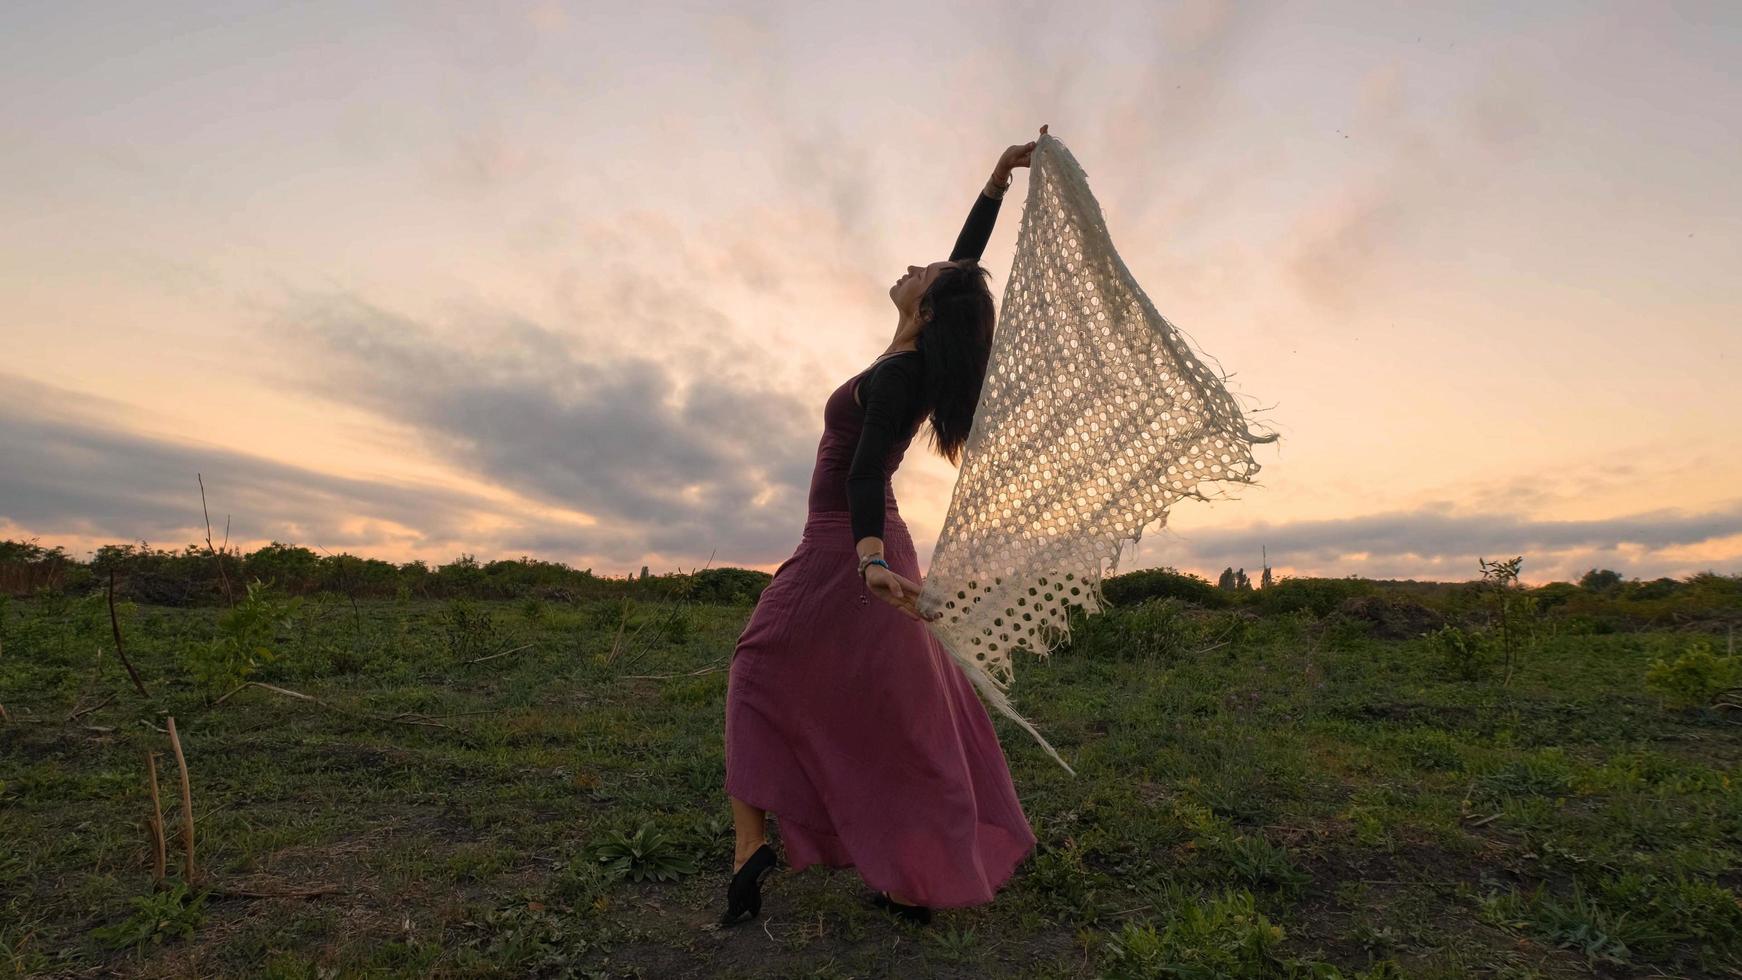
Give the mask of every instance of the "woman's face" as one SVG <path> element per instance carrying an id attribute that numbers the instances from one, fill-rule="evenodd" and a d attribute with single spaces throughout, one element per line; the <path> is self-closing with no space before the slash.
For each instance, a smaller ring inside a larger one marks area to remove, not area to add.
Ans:
<path id="1" fill-rule="evenodd" d="M 917 316 L 918 302 L 942 270 L 956 264 L 948 259 L 925 266 L 909 266 L 906 273 L 893 284 L 889 291 L 890 298 L 902 314 L 911 318 Z"/>

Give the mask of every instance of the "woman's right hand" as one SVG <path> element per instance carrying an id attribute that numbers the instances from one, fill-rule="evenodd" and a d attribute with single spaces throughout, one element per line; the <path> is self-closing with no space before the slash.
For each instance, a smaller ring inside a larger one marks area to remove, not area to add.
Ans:
<path id="1" fill-rule="evenodd" d="M 927 621 L 917 610 L 917 600 L 921 590 L 920 585 L 895 572 L 880 565 L 871 565 L 866 568 L 865 581 L 869 591 L 880 599 L 896 607 L 911 619 Z"/>

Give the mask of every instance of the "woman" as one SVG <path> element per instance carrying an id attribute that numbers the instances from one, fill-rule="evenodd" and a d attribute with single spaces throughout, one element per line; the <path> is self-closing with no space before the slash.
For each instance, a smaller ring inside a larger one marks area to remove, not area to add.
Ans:
<path id="1" fill-rule="evenodd" d="M 737 843 L 724 926 L 760 914 L 760 883 L 778 861 L 765 836 L 765 812 L 777 814 L 790 867 L 853 867 L 874 891 L 869 901 L 908 920 L 928 922 L 933 908 L 986 904 L 1037 842 L 1022 811 L 988 713 L 966 678 L 927 629 L 916 608 L 920 574 L 913 545 L 889 483 L 921 421 L 930 419 L 932 447 L 956 464 L 971 427 L 990 353 L 996 309 L 979 263 L 1014 167 L 1028 167 L 1035 141 L 1004 150 L 946 260 L 911 267 L 888 290 L 899 316 L 895 335 L 885 353 L 828 397 L 809 499 L 807 522 L 797 551 L 778 568 L 737 643 L 730 666 L 726 718 L 726 789 L 733 811 Z"/>

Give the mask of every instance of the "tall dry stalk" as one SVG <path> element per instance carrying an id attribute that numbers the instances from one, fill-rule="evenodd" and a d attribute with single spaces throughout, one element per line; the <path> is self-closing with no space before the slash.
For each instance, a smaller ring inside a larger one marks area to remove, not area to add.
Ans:
<path id="1" fill-rule="evenodd" d="M 185 853 L 185 879 L 190 888 L 194 885 L 196 875 L 193 814 L 188 770 L 173 716 L 166 716 L 168 732 L 179 770 L 182 808 L 182 837 Z"/>
<path id="2" fill-rule="evenodd" d="M 152 807 L 147 820 L 147 827 L 152 839 L 153 855 L 153 875 L 154 885 L 161 885 L 167 876 L 167 849 L 154 753 L 147 750 L 146 759 L 148 766 L 149 785 Z"/>
<path id="3" fill-rule="evenodd" d="M 229 530 L 228 517 L 226 524 L 226 533 L 223 551 L 216 550 L 213 545 L 211 526 L 203 484 L 203 474 L 196 474 L 199 484 L 202 503 L 202 511 L 206 525 L 206 543 L 210 554 L 214 557 L 220 574 L 222 586 L 229 606 L 234 607 L 235 603 L 231 587 L 224 567 L 223 556 L 227 551 L 227 542 Z"/>
<path id="4" fill-rule="evenodd" d="M 696 585 L 694 575 L 710 566 L 716 552 L 711 552 L 708 562 L 700 569 L 693 569 L 689 576 L 689 582 L 677 595 L 676 600 L 670 603 L 666 616 L 645 642 L 641 641 L 641 635 L 653 621 L 651 617 L 643 621 L 636 631 L 628 637 L 628 647 L 624 646 L 623 630 L 629 618 L 629 600 L 625 599 L 623 618 L 607 658 L 607 663 L 616 663 L 626 651 L 630 654 L 618 665 L 620 669 L 627 670 L 653 649 L 655 643 L 685 606 Z M 655 606 L 666 604 L 663 599 Z"/>
<path id="5" fill-rule="evenodd" d="M 149 699 L 149 695 L 138 673 L 125 653 L 123 641 L 114 602 L 115 576 L 113 566 L 109 570 L 109 578 L 107 592 L 107 601 L 113 636 L 118 656 L 141 696 Z"/>

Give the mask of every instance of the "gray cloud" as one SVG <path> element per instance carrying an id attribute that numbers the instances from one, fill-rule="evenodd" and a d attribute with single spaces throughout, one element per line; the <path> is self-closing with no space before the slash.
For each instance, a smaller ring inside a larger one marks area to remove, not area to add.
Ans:
<path id="1" fill-rule="evenodd" d="M 421 324 L 347 296 L 303 298 L 285 317 L 285 328 L 306 350 L 307 373 L 296 382 L 327 398 L 363 407 L 413 429 L 429 449 L 478 478 L 555 506 L 587 513 L 653 552 L 694 557 L 713 551 L 758 564 L 791 547 L 803 517 L 820 422 L 818 407 L 764 387 L 742 371 L 716 363 L 716 355 L 697 348 L 693 357 L 672 359 L 694 374 L 686 381 L 667 365 L 635 354 L 587 355 L 558 335 L 518 318 L 477 324 L 467 345 L 445 341 Z M 566 531 L 515 538 L 570 549 L 577 543 Z"/>
<path id="2" fill-rule="evenodd" d="M 1556 521 L 1505 514 L 1457 514 L 1442 505 L 1378 515 L 1272 524 L 1263 522 L 1245 528 L 1168 532 L 1169 551 L 1185 553 L 1171 563 L 1184 567 L 1258 566 L 1261 549 L 1266 549 L 1272 565 L 1306 569 L 1315 574 L 1416 577 L 1462 580 L 1478 576 L 1477 559 L 1526 555 L 1525 576 L 1530 581 L 1572 577 L 1595 565 L 1607 565 L 1628 574 L 1646 576 L 1690 574 L 1708 567 L 1658 553 L 1742 533 L 1742 500 L 1726 506 L 1702 514 L 1661 510 L 1607 519 Z M 1712 570 L 1742 570 L 1742 556 L 1733 556 Z"/>
<path id="3" fill-rule="evenodd" d="M 125 407 L 15 377 L 5 377 L 6 396 L 0 406 L 0 517 L 43 535 L 111 536 L 118 541 L 141 539 L 177 547 L 204 535 L 197 474 L 203 474 L 216 532 L 221 535 L 226 514 L 233 515 L 232 537 L 237 540 L 277 539 L 310 545 L 349 547 L 381 544 L 383 535 L 346 530 L 348 517 L 388 521 L 414 529 L 422 543 L 464 543 L 464 524 L 484 505 L 480 500 L 440 488 L 345 478 L 215 447 L 176 442 L 116 429 L 110 420 L 127 416 Z"/>

